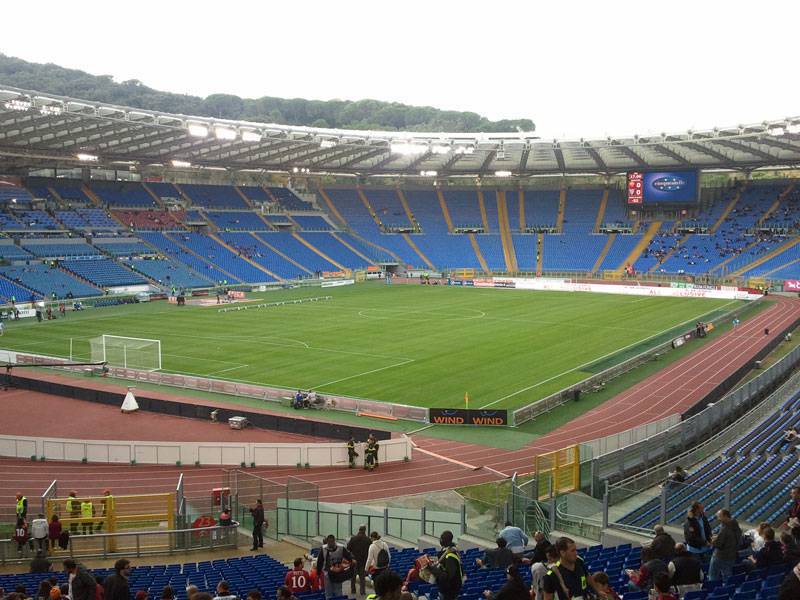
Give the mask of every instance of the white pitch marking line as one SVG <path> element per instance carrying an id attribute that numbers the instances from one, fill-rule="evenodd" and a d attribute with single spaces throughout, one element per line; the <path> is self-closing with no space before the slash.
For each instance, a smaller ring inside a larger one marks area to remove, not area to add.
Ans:
<path id="1" fill-rule="evenodd" d="M 522 393 L 540 386 L 570 373 L 580 370 L 585 367 L 632 347 L 664 334 L 668 330 L 664 330 L 641 340 L 640 340 L 600 357 L 595 358 L 587 362 L 554 376 L 518 390 L 480 407 L 481 409 L 486 408 Z M 737 301 L 733 300 L 716 309 L 709 311 L 670 328 L 670 329 L 692 323 L 701 318 Z"/>
<path id="2" fill-rule="evenodd" d="M 212 376 L 216 374 L 219 374 L 239 369 L 245 368 L 251 366 L 246 364 L 242 364 L 237 366 L 236 366 L 217 371 L 216 371 L 209 373 L 209 376 Z"/>
<path id="3" fill-rule="evenodd" d="M 318 389 L 333 384 L 367 375 L 396 367 L 403 366 L 412 362 L 415 362 L 414 359 L 408 359 L 403 361 L 382 367 L 356 374 L 346 377 L 309 387 L 312 389 Z"/>

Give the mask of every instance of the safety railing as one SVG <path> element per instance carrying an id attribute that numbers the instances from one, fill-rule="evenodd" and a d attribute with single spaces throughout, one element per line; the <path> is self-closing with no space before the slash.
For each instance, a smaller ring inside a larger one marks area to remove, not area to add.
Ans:
<path id="1" fill-rule="evenodd" d="M 118 556 L 135 557 L 195 551 L 237 547 L 238 525 L 195 528 L 108 534 L 70 535 L 66 548 L 56 548 L 50 556 L 51 560 L 61 557 L 92 558 L 106 558 Z M 19 544 L 12 539 L 2 539 L 0 543 L 0 564 L 28 563 L 35 554 L 34 543 Z"/>

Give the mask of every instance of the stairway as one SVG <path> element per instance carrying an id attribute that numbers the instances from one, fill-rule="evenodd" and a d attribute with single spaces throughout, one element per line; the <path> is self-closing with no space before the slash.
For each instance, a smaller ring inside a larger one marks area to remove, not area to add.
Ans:
<path id="1" fill-rule="evenodd" d="M 250 232 L 251 237 L 274 253 L 310 275 L 314 275 L 313 271 L 312 271 L 275 247 L 259 236 L 255 232 Z"/>
<path id="2" fill-rule="evenodd" d="M 338 210 L 331 199 L 323 188 L 319 188 L 319 193 L 323 200 L 327 206 L 330 212 L 341 224 L 345 228 L 349 227 L 347 222 Z"/>
<path id="3" fill-rule="evenodd" d="M 525 203 L 524 190 L 520 187 L 518 191 L 519 207 L 519 222 L 520 232 L 524 232 L 526 228 L 525 213 Z"/>
<path id="4" fill-rule="evenodd" d="M 92 202 L 96 207 L 104 207 L 104 203 L 94 191 L 90 189 L 86 184 L 81 184 L 81 189 L 84 193 Z"/>
<path id="5" fill-rule="evenodd" d="M 340 264 L 318 249 L 312 244 L 303 238 L 296 232 L 292 232 L 292 236 L 298 241 L 314 252 L 321 257 L 334 265 L 340 270 L 344 272 L 350 272 L 349 268 Z"/>
<path id="6" fill-rule="evenodd" d="M 241 189 L 237 186 L 233 186 L 235 190 L 238 194 L 243 200 L 250 209 L 255 210 L 256 208 L 251 199 L 247 197 Z"/>
<path id="7" fill-rule="evenodd" d="M 722 275 L 726 266 L 741 255 L 758 245 L 761 242 L 757 239 L 743 247 L 740 252 L 732 255 L 722 261 L 710 269 L 709 268 L 708 274 Z"/>
<path id="8" fill-rule="evenodd" d="M 607 236 L 606 242 L 592 268 L 591 273 L 596 273 L 599 269 L 615 240 L 617 236 L 617 233 L 612 233 Z"/>
<path id="9" fill-rule="evenodd" d="M 490 270 L 483 256 L 474 234 L 469 232 L 468 237 L 482 270 L 486 273 L 490 273 Z"/>
<path id="10" fill-rule="evenodd" d="M 477 193 L 480 212 L 484 229 L 484 232 L 488 233 L 490 230 L 486 211 L 484 197 L 482 189 L 478 189 Z"/>
<path id="11" fill-rule="evenodd" d="M 245 282 L 234 276 L 217 264 L 212 262 L 187 246 L 181 243 L 167 232 L 162 232 L 165 238 L 169 239 L 173 243 L 189 253 L 215 268 L 217 270 L 229 277 L 229 281 L 236 283 L 245 283 Z M 160 251 L 160 253 L 164 253 Z"/>
<path id="12" fill-rule="evenodd" d="M 796 184 L 792 183 L 781 193 L 775 201 L 762 216 L 757 222 L 756 226 L 760 226 L 778 209 L 785 198 L 793 191 Z"/>
<path id="13" fill-rule="evenodd" d="M 362 189 L 357 187 L 357 193 L 362 203 L 365 207 L 372 218 L 378 227 L 380 231 L 384 230 L 383 224 L 378 217 L 372 206 Z"/>
<path id="14" fill-rule="evenodd" d="M 649 269 L 648 272 L 655 272 L 659 269 L 662 264 L 666 263 L 668 259 L 672 257 L 687 241 L 690 238 L 691 234 L 685 234 L 669 252 L 664 256 L 660 262 L 658 262 Z"/>
<path id="15" fill-rule="evenodd" d="M 403 233 L 402 236 L 407 243 L 412 249 L 420 258 L 430 270 L 435 271 L 436 269 L 432 262 L 430 261 L 418 247 L 408 234 Z"/>
<path id="16" fill-rule="evenodd" d="M 329 232 L 331 236 L 348 249 L 359 257 L 367 262 L 371 265 L 375 264 L 374 260 L 366 256 L 346 241 L 338 236 L 336 232 Z"/>
<path id="17" fill-rule="evenodd" d="M 277 281 L 283 281 L 283 279 L 277 275 L 251 259 L 239 253 L 236 249 L 232 247 L 216 235 L 212 233 L 208 236 L 219 244 L 246 261 L 252 265 L 252 266 L 268 275 Z"/>
<path id="18" fill-rule="evenodd" d="M 510 273 L 514 273 L 518 272 L 518 268 L 515 251 L 511 234 L 505 190 L 496 190 L 496 197 L 501 238 L 506 266 L 506 271 Z"/>
<path id="19" fill-rule="evenodd" d="M 709 234 L 714 234 L 728 217 L 735 207 L 739 200 L 743 191 L 746 187 L 746 183 L 738 189 L 734 196 L 728 204 L 723 212 L 714 224 L 709 230 Z"/>
<path id="20" fill-rule="evenodd" d="M 559 195 L 559 203 L 557 217 L 556 228 L 558 232 L 563 232 L 563 225 L 566 205 L 567 193 L 566 189 L 562 185 Z"/>
<path id="21" fill-rule="evenodd" d="M 603 192 L 597 214 L 594 226 L 593 232 L 598 233 L 603 223 L 604 218 L 607 207 L 609 195 L 609 191 L 606 187 Z"/>
<path id="22" fill-rule="evenodd" d="M 660 229 L 662 222 L 660 221 L 654 221 L 650 223 L 646 232 L 623 262 L 618 266 L 617 270 L 623 270 L 626 265 L 633 265 L 642 253 L 644 249 L 648 247 L 653 238 Z"/>
<path id="23" fill-rule="evenodd" d="M 441 190 L 437 189 L 436 193 L 437 195 L 442 213 L 448 228 L 449 233 L 453 233 L 454 229 L 453 223 L 443 194 Z"/>
<path id="24" fill-rule="evenodd" d="M 404 194 L 402 190 L 398 187 L 396 190 L 398 197 L 406 215 L 411 225 L 415 231 L 420 231 L 420 227 L 411 210 L 408 204 Z"/>
<path id="25" fill-rule="evenodd" d="M 543 233 L 537 233 L 537 250 L 536 271 L 536 275 L 541 277 L 543 270 Z"/>
<path id="26" fill-rule="evenodd" d="M 795 237 L 769 252 L 759 257 L 750 263 L 730 273 L 729 276 L 734 277 L 738 277 L 747 271 L 756 267 L 762 264 L 795 246 L 800 242 L 800 237 Z"/>
<path id="27" fill-rule="evenodd" d="M 164 204 L 162 200 L 145 182 L 140 182 L 143 188 L 153 199 L 157 206 L 164 208 Z"/>

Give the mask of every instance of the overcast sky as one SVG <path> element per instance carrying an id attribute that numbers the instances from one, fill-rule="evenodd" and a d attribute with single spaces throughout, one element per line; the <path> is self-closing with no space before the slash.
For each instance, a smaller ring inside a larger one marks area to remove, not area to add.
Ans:
<path id="1" fill-rule="evenodd" d="M 249 2 L 234 0 L 210 3 L 169 0 L 43 2 L 3 2 L 3 28 L 0 52 L 30 61 L 49 62 L 98 74 L 111 74 L 118 81 L 134 78 L 160 90 L 200 95 L 221 92 L 247 97 L 272 96 L 317 99 L 375 99 L 477 112 L 490 118 L 531 118 L 542 137 L 570 138 L 672 132 L 756 122 L 800 115 L 800 46 L 797 40 L 800 2 L 632 1 L 589 2 L 546 0 L 536 2 L 413 0 Z"/>

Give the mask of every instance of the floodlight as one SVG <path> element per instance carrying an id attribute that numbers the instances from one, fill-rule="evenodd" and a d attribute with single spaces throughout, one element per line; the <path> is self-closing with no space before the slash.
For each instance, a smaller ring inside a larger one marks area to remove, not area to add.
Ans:
<path id="1" fill-rule="evenodd" d="M 460 154 L 469 155 L 474 154 L 476 148 L 472 145 L 467 145 L 465 146 L 457 146 L 454 151 L 456 154 Z"/>
<path id="2" fill-rule="evenodd" d="M 448 145 L 437 144 L 431 146 L 430 149 L 433 154 L 446 154 L 451 151 L 451 147 Z"/>
<path id="3" fill-rule="evenodd" d="M 18 111 L 26 111 L 30 109 L 33 105 L 30 101 L 26 100 L 16 99 L 5 101 L 4 105 L 6 109 Z"/>
<path id="4" fill-rule="evenodd" d="M 215 127 L 215 138 L 222 140 L 232 140 L 236 139 L 237 135 L 235 130 L 223 127 Z M 191 133 L 191 126 L 190 131 Z"/>
<path id="5" fill-rule="evenodd" d="M 203 125 L 197 124 L 190 124 L 188 127 L 188 131 L 190 135 L 197 137 L 204 137 L 208 136 L 209 131 L 207 127 Z"/>
<path id="6" fill-rule="evenodd" d="M 242 131 L 242 140 L 246 142 L 260 142 L 262 138 L 261 134 L 257 132 L 244 130 L 246 131 Z"/>
<path id="7" fill-rule="evenodd" d="M 767 130 L 767 133 L 772 136 L 780 136 L 784 135 L 785 131 L 783 127 L 775 126 L 777 127 L 772 127 Z"/>
<path id="8" fill-rule="evenodd" d="M 427 150 L 427 145 L 405 142 L 393 142 L 390 146 L 391 153 L 396 154 L 410 155 L 419 154 L 424 154 Z"/>
<path id="9" fill-rule="evenodd" d="M 293 173 L 297 173 L 299 172 L 299 168 L 297 167 L 295 167 L 292 169 Z"/>
<path id="10" fill-rule="evenodd" d="M 420 171 L 420 176 L 427 177 L 436 177 L 439 173 L 435 170 L 422 170 L 424 171 Z"/>
<path id="11" fill-rule="evenodd" d="M 191 166 L 191 163 L 187 161 L 179 160 L 176 159 L 171 161 L 172 166 L 178 168 L 187 168 Z"/>
<path id="12" fill-rule="evenodd" d="M 322 139 L 320 143 L 320 147 L 323 149 L 331 148 L 336 146 L 337 144 L 338 143 L 334 140 L 330 139 Z"/>
<path id="13" fill-rule="evenodd" d="M 499 170 L 494 172 L 495 177 L 508 177 L 512 176 L 512 172 L 511 171 L 503 170 Z"/>
<path id="14" fill-rule="evenodd" d="M 98 156 L 90 154 L 83 153 L 79 153 L 75 156 L 81 161 L 88 162 L 94 162 L 98 161 Z"/>
<path id="15" fill-rule="evenodd" d="M 793 134 L 797 134 L 800 133 L 800 123 L 795 123 L 797 124 L 793 124 L 786 127 L 786 132 Z"/>

